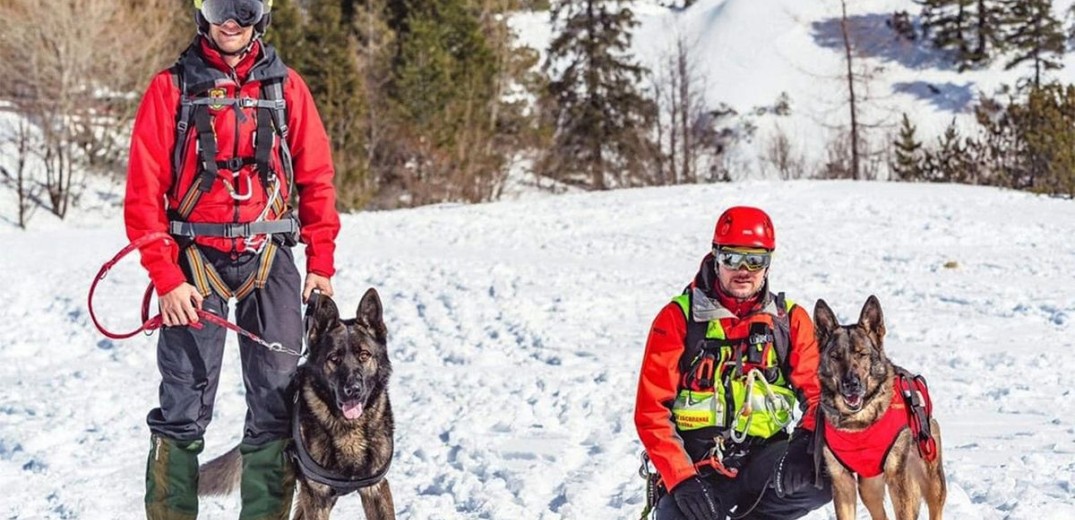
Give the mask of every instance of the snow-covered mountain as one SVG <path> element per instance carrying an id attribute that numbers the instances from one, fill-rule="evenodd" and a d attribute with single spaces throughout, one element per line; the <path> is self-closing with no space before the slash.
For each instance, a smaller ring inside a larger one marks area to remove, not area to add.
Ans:
<path id="1" fill-rule="evenodd" d="M 710 108 L 725 104 L 739 113 L 737 124 L 757 127 L 752 136 L 729 151 L 732 178 L 760 178 L 767 174 L 759 159 L 779 133 L 790 139 L 792 157 L 801 157 L 810 172 L 826 157 L 826 146 L 849 126 L 845 58 L 840 26 L 842 3 L 838 0 L 697 0 L 688 10 L 666 9 L 662 4 L 683 4 L 665 0 L 636 0 L 631 5 L 640 26 L 634 31 L 633 50 L 642 64 L 658 75 L 679 40 L 683 42 L 693 64 L 691 75 L 702 84 Z M 848 0 L 847 6 L 850 34 L 856 45 L 855 73 L 869 78 L 856 82 L 860 123 L 865 126 L 866 150 L 879 151 L 893 139 L 904 112 L 918 128 L 918 137 L 932 143 L 954 119 L 964 134 L 977 128 L 972 112 L 981 94 L 993 96 L 1002 85 L 1011 85 L 1032 71 L 1028 63 L 1006 72 L 1003 68 L 1011 54 L 1000 55 L 986 68 L 959 73 L 945 53 L 934 49 L 928 40 L 907 41 L 886 25 L 895 11 L 907 11 L 917 28 L 921 6 L 911 0 Z M 548 12 L 514 16 L 512 23 L 522 42 L 536 49 L 544 49 L 552 37 Z M 1075 83 L 1075 52 L 1064 57 L 1065 68 L 1050 73 L 1046 78 Z M 1072 0 L 1054 0 L 1053 15 L 1069 24 L 1067 16 Z M 790 115 L 777 115 L 772 109 L 785 92 L 790 102 Z"/>

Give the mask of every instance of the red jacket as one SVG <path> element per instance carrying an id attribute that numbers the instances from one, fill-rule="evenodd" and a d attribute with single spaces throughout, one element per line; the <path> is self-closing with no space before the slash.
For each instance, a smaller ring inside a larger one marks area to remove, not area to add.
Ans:
<path id="1" fill-rule="evenodd" d="M 231 98 L 242 97 L 259 98 L 261 81 L 250 77 L 264 78 L 269 69 L 285 76 L 283 93 L 287 109 L 289 132 L 287 141 L 293 158 L 294 180 L 299 196 L 298 210 L 302 240 L 306 245 L 307 271 L 328 277 L 334 274 L 335 239 L 340 227 L 333 181 L 334 172 L 328 138 L 307 85 L 297 73 L 280 63 L 272 47 L 257 43 L 233 70 L 202 38 L 189 50 L 214 69 L 216 93 Z M 168 210 L 174 210 L 199 173 L 199 160 L 196 150 L 197 130 L 188 131 L 183 171 L 177 176 L 172 173 L 172 154 L 176 138 L 176 124 L 181 92 L 171 68 L 159 73 L 152 79 L 139 107 L 132 132 L 124 214 L 128 238 L 133 241 L 147 233 L 168 231 Z M 253 164 L 240 169 L 234 180 L 230 171 L 221 169 L 209 192 L 203 195 L 187 219 L 192 222 L 226 223 L 254 221 L 263 210 L 269 197 Z M 241 117 L 233 106 L 210 110 L 217 142 L 217 160 L 253 156 L 257 108 L 243 108 Z M 179 250 L 174 241 L 157 241 L 141 248 L 142 260 L 159 295 L 165 294 L 187 281 L 177 262 Z M 197 237 L 197 244 L 225 251 L 244 251 L 243 238 Z M 248 181 L 253 193 L 247 201 L 234 200 L 225 187 L 225 181 L 232 182 L 245 194 Z M 273 171 L 282 172 L 278 154 L 273 153 Z M 280 196 L 287 197 L 293 187 L 285 185 Z"/>
<path id="2" fill-rule="evenodd" d="M 635 411 L 635 424 L 640 439 L 666 487 L 671 489 L 684 480 L 697 474 L 694 464 L 676 427 L 672 412 L 672 407 L 680 388 L 681 375 L 679 365 L 685 346 L 687 323 L 682 308 L 673 301 L 664 307 L 653 322 L 647 342 L 639 380 Z M 807 406 L 800 427 L 813 431 L 820 392 L 820 385 L 817 375 L 819 355 L 813 324 L 807 312 L 797 304 L 790 313 L 790 347 L 787 359 L 792 372 L 788 374 L 790 382 L 806 401 Z M 727 318 L 720 320 L 728 338 L 746 337 L 751 322 L 750 315 L 737 318 Z M 713 269 L 708 257 L 695 281 L 711 279 L 704 272 Z"/>

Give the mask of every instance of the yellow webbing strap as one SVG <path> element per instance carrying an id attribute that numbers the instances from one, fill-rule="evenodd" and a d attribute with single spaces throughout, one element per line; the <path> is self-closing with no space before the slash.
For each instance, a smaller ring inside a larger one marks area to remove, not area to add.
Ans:
<path id="1" fill-rule="evenodd" d="M 192 271 L 194 285 L 204 298 L 214 291 L 225 300 L 233 298 L 241 300 L 250 294 L 255 289 L 259 289 L 264 287 L 271 270 L 279 246 L 274 242 L 270 240 L 261 253 L 257 270 L 250 274 L 244 282 L 234 291 L 227 285 L 213 266 L 207 262 L 197 246 L 192 245 L 186 249 L 186 255 Z"/>

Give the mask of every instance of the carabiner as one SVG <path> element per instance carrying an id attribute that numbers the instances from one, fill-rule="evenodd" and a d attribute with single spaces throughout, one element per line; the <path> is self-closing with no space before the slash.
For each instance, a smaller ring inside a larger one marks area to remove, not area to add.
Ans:
<path id="1" fill-rule="evenodd" d="M 238 192 L 232 184 L 226 181 L 223 182 L 232 199 L 238 201 L 245 201 L 250 199 L 253 193 L 253 189 L 251 177 L 247 176 L 246 179 L 246 192 L 244 193 Z M 233 181 L 239 177 L 240 173 L 235 171 L 233 174 Z"/>

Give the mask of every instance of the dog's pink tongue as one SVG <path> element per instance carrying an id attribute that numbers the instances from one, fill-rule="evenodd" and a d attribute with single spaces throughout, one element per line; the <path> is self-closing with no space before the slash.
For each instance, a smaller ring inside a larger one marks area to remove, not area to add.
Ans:
<path id="1" fill-rule="evenodd" d="M 361 402 L 355 401 L 356 402 L 346 403 L 342 407 L 342 412 L 345 418 L 351 420 L 358 419 L 362 415 L 363 411 L 363 406 Z"/>

